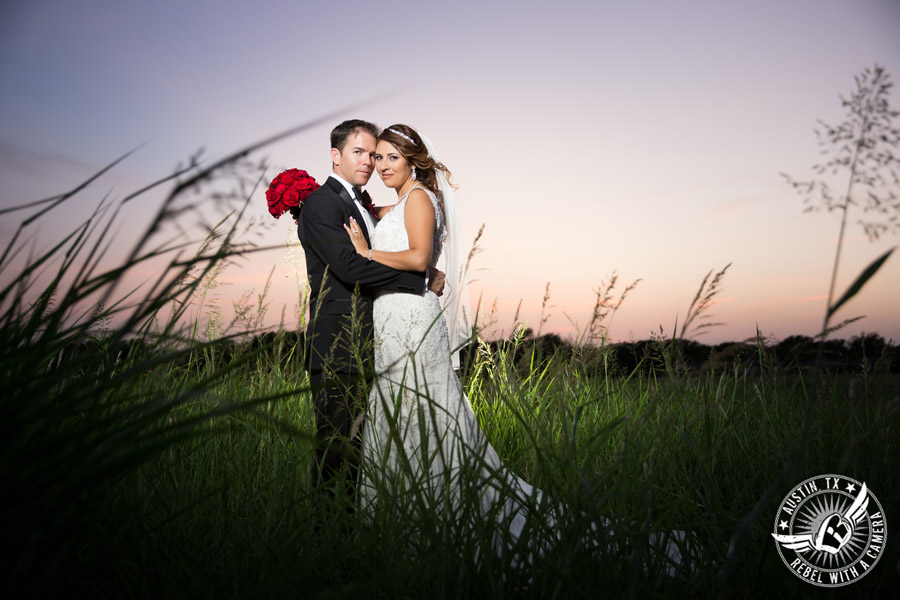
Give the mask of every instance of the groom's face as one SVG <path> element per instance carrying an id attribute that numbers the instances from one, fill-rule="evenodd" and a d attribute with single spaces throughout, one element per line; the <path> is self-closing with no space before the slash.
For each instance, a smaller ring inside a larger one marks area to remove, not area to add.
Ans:
<path id="1" fill-rule="evenodd" d="M 334 172 L 348 182 L 355 186 L 364 186 L 368 181 L 373 171 L 376 142 L 375 137 L 364 131 L 358 130 L 350 134 L 343 149 L 332 148 L 331 153 L 334 166 Z"/>

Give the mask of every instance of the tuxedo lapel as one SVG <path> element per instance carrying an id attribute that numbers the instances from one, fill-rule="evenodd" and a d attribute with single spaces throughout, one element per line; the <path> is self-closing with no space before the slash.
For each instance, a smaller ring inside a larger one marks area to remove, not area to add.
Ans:
<path id="1" fill-rule="evenodd" d="M 360 226 L 367 243 L 371 246 L 371 242 L 369 237 L 368 228 L 366 227 L 364 219 L 357 207 L 356 203 L 344 186 L 338 181 L 332 177 L 329 177 L 326 182 L 330 189 L 338 195 L 347 207 L 353 217 Z"/>

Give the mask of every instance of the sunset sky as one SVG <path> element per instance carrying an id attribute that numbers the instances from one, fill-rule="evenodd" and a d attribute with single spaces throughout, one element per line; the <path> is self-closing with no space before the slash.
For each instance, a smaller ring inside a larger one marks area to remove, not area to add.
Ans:
<path id="1" fill-rule="evenodd" d="M 820 156 L 814 131 L 818 119 L 835 124 L 845 119 L 838 96 L 851 93 L 854 75 L 877 63 L 900 78 L 900 2 L 889 0 L 550 2 L 303 2 L 7 0 L 0 5 L 0 202 L 5 208 L 67 190 L 127 151 L 140 149 L 34 234 L 42 241 L 57 239 L 108 193 L 117 198 L 167 173 L 202 147 L 211 160 L 293 126 L 358 105 L 329 122 L 264 149 L 256 158 L 269 160 L 268 179 L 287 167 L 303 168 L 322 182 L 330 171 L 328 133 L 339 120 L 358 116 L 379 124 L 408 123 L 430 137 L 460 187 L 456 197 L 467 242 L 485 225 L 472 296 L 498 308 L 495 330 L 508 333 L 520 299 L 521 321 L 538 330 L 545 286 L 550 283 L 550 315 L 542 331 L 573 335 L 589 321 L 596 289 L 617 272 L 620 286 L 641 279 L 609 326 L 613 340 L 642 339 L 680 323 L 705 273 L 732 263 L 712 315 L 720 325 L 697 339 L 706 343 L 750 338 L 757 330 L 776 340 L 792 334 L 814 335 L 821 326 L 839 225 L 837 213 L 803 213 L 803 203 L 779 173 L 806 179 Z M 867 316 L 839 334 L 839 338 L 873 331 L 900 342 L 900 253 L 837 317 Z M 277 265 L 268 304 L 272 322 L 286 305 L 287 327 L 294 328 L 297 283 L 280 248 L 243 261 L 223 275 L 222 299 L 262 289 L 272 265 Z M 838 286 L 841 291 L 867 264 L 900 240 L 896 234 L 871 244 L 857 225 L 849 226 Z M 295 234 L 289 216 L 276 221 L 267 214 L 262 188 L 252 202 L 253 234 L 261 245 L 278 245 Z M 118 231 L 126 241 L 147 224 L 159 199 L 137 202 L 120 220 Z M 374 176 L 368 188 L 378 204 L 393 203 L 393 193 Z M 0 240 L 6 243 L 24 212 L 0 216 Z M 893 108 L 900 108 L 900 90 L 891 95 Z"/>

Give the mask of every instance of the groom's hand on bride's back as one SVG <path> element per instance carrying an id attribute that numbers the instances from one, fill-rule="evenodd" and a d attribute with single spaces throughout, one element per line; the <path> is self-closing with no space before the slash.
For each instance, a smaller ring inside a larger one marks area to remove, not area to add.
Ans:
<path id="1" fill-rule="evenodd" d="M 428 272 L 428 289 L 440 297 L 443 293 L 445 281 L 445 273 L 433 267 L 429 267 Z"/>

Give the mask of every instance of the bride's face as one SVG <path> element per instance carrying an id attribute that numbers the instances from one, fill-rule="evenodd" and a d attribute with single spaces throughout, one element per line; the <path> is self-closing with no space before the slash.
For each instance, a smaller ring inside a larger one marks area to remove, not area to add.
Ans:
<path id="1" fill-rule="evenodd" d="M 411 169 L 407 161 L 393 145 L 383 140 L 378 142 L 375 154 L 375 168 L 385 185 L 390 188 L 397 189 L 401 188 L 403 184 L 409 180 L 411 176 Z"/>

